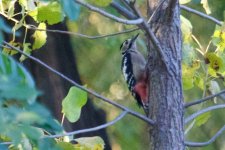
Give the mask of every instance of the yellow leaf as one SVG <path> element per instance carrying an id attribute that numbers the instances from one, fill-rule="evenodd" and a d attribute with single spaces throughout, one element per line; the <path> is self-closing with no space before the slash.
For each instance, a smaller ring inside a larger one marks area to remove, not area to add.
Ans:
<path id="1" fill-rule="evenodd" d="M 31 51 L 32 51 L 30 47 L 32 45 L 29 43 L 23 43 L 23 52 L 29 55 L 30 55 Z M 26 56 L 25 55 L 21 55 L 21 57 L 19 59 L 21 62 L 25 60 L 26 58 Z"/>
<path id="2" fill-rule="evenodd" d="M 97 136 L 94 137 L 84 137 L 75 139 L 75 141 L 77 141 L 80 146 L 83 146 L 89 150 L 89 149 L 92 150 L 103 150 L 104 148 L 104 141 L 102 140 L 103 139 Z"/>
<path id="3" fill-rule="evenodd" d="M 207 14 L 211 14 L 211 10 L 208 3 L 208 0 L 201 0 L 201 5 L 202 3 L 203 7 L 205 10 Z"/>
<path id="4" fill-rule="evenodd" d="M 33 49 L 38 49 L 42 47 L 46 42 L 46 40 L 47 36 L 46 31 L 40 31 L 36 30 L 32 37 L 34 38 L 34 43 L 32 49 L 35 50 Z M 46 24 L 44 23 L 40 23 L 38 27 L 38 29 L 42 29 L 45 30 L 46 28 Z"/>
<path id="5" fill-rule="evenodd" d="M 19 53 L 15 50 L 11 50 L 13 49 L 4 47 L 3 49 L 3 53 L 9 55 L 13 55 Z M 20 43 L 17 43 L 13 41 L 10 41 L 9 44 L 15 47 L 20 48 Z"/>
<path id="6" fill-rule="evenodd" d="M 210 64 L 210 67 L 216 71 L 219 71 L 223 66 L 223 61 L 220 57 L 213 53 L 207 53 L 206 56 L 206 60 L 208 60 Z"/>

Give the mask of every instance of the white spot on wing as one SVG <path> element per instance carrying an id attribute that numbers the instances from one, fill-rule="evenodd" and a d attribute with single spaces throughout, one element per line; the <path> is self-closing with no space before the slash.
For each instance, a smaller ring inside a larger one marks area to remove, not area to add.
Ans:
<path id="1" fill-rule="evenodd" d="M 127 60 L 126 56 L 124 59 L 123 66 L 123 74 L 126 81 L 128 79 L 128 75 L 126 71 L 127 69 L 127 64 L 126 66 Z"/>

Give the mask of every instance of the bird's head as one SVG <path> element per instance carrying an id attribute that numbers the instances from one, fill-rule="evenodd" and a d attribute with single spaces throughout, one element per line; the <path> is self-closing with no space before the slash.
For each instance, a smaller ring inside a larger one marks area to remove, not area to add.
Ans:
<path id="1" fill-rule="evenodd" d="M 139 34 L 138 32 L 138 34 L 130 39 L 125 40 L 122 44 L 121 43 L 120 49 L 122 53 L 122 54 L 126 52 L 128 50 L 132 50 L 130 49 L 135 50 L 136 48 L 136 39 L 138 38 Z"/>

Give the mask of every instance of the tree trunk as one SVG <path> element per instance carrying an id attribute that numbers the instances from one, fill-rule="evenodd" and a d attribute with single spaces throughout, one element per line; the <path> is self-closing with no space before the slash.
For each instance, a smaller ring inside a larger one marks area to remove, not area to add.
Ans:
<path id="1" fill-rule="evenodd" d="M 181 44 L 180 17 L 180 12 L 179 5 L 177 0 L 166 0 L 159 8 L 157 12 L 154 16 L 151 22 L 150 27 L 156 36 L 159 41 L 166 58 L 169 69 L 166 68 L 164 63 L 162 60 L 160 55 L 151 42 L 152 41 L 148 41 L 149 54 L 147 68 L 148 66 L 149 83 L 150 87 L 149 92 L 149 98 L 150 102 L 149 109 L 149 118 L 150 118 L 156 121 L 156 125 L 152 127 L 149 132 L 150 134 L 150 149 L 155 150 L 181 150 L 185 148 L 184 143 L 184 133 L 183 128 L 184 124 L 183 115 L 183 101 L 181 73 Z M 148 0 L 148 17 L 150 17 L 153 12 L 157 7 L 163 0 Z"/>

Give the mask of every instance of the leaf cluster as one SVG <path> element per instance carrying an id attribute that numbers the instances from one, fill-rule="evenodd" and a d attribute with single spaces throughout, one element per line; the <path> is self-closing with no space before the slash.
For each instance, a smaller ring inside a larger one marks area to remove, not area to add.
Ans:
<path id="1" fill-rule="evenodd" d="M 76 150 L 80 149 L 91 150 L 104 149 L 104 141 L 99 137 L 87 137 L 76 139 L 72 138 L 68 140 L 64 139 L 58 139 L 48 138 L 48 136 L 46 135 L 59 134 L 63 133 L 63 129 L 58 121 L 55 120 L 47 109 L 36 101 L 37 98 L 40 93 L 35 87 L 34 80 L 26 69 L 11 58 L 4 54 L 0 53 L 0 127 L 0 142 L 10 142 L 9 149 L 30 149 L 34 148 L 42 150 L 46 149 L 57 150 Z M 75 87 L 72 87 L 62 103 L 62 111 L 70 122 L 75 122 L 79 119 L 81 111 L 82 106 L 84 106 L 87 100 L 87 93 Z M 75 140 L 77 144 L 70 143 L 71 140 Z M 3 146 L 1 145 L 3 149 L 7 149 L 7 146 Z"/>
<path id="2" fill-rule="evenodd" d="M 72 1 L 64 0 L 47 1 L 37 0 L 4 0 L 0 2 L 0 14 L 7 19 L 14 23 L 12 30 L 8 28 L 2 18 L 0 18 L 0 45 L 3 40 L 3 32 L 9 32 L 13 34 L 13 38 L 12 38 L 10 43 L 19 47 L 24 50 L 25 53 L 30 55 L 32 51 L 40 48 L 46 43 L 47 35 L 46 31 L 47 25 L 51 25 L 59 23 L 63 21 L 66 15 L 71 20 L 75 20 L 78 18 L 80 10 L 79 5 Z M 24 28 L 25 28 L 24 35 L 23 43 L 16 43 L 16 36 L 18 36 Z M 34 43 L 27 43 L 27 34 L 28 30 L 35 30 L 32 36 Z M 26 19 L 28 17 L 33 19 L 37 26 L 27 24 Z M 16 9 L 15 11 L 15 7 L 19 5 L 21 8 L 18 13 Z M 4 52 L 11 54 L 15 54 L 9 51 L 11 50 L 4 49 Z M 21 56 L 20 61 L 22 61 L 27 57 Z M 19 21 L 17 16 L 20 16 L 21 18 Z"/>
<path id="3" fill-rule="evenodd" d="M 35 84 L 33 79 L 26 69 L 11 58 L 1 53 L 0 54 L 0 127 L 0 137 L 1 141 L 11 141 L 13 145 L 12 147 L 21 147 L 25 149 L 32 146 L 36 147 L 40 147 L 43 143 L 38 140 L 43 136 L 45 132 L 52 133 L 57 133 L 62 132 L 61 126 L 53 118 L 48 110 L 37 102 L 36 101 L 38 95 L 41 93 L 36 89 Z"/>

